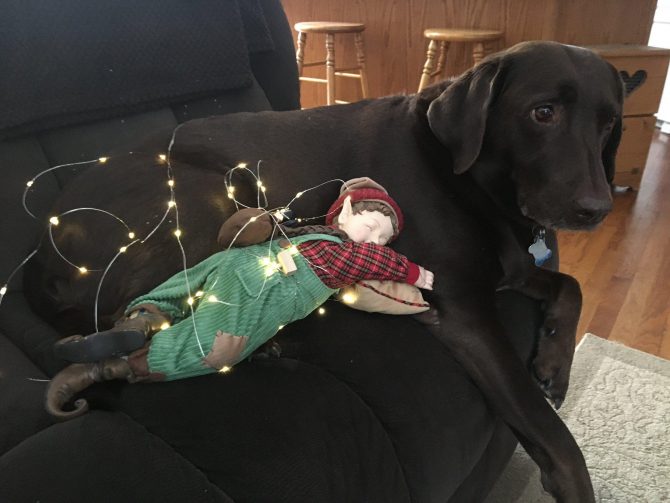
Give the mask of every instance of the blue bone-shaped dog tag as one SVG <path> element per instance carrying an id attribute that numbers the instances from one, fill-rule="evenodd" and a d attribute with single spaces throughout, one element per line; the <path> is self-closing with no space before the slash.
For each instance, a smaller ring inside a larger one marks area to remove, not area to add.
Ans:
<path id="1" fill-rule="evenodd" d="M 528 251 L 534 258 L 535 264 L 536 266 L 540 266 L 544 264 L 552 255 L 552 251 L 548 248 L 544 239 L 545 232 L 542 228 L 535 236 L 533 244 L 529 246 Z"/>

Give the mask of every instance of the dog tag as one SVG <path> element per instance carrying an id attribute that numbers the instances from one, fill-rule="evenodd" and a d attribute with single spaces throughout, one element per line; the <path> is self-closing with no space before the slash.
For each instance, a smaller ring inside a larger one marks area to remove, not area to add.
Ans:
<path id="1" fill-rule="evenodd" d="M 284 274 L 288 276 L 293 274 L 297 271 L 297 267 L 293 257 L 290 249 L 285 249 L 277 253 L 277 260 L 281 267 Z"/>
<path id="2" fill-rule="evenodd" d="M 544 238 L 545 233 L 544 228 L 535 235 L 535 239 L 532 245 L 529 246 L 528 251 L 534 258 L 535 264 L 536 266 L 540 266 L 544 264 L 552 255 L 552 251 L 547 247 Z"/>

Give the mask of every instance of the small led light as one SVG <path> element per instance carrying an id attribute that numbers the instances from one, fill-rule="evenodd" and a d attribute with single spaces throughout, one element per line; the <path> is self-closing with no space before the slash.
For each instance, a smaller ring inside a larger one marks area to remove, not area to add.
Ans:
<path id="1" fill-rule="evenodd" d="M 203 296 L 204 294 L 204 292 L 200 290 L 195 293 L 195 297 L 197 297 L 198 298 Z"/>
<path id="2" fill-rule="evenodd" d="M 54 216 L 55 217 L 51 217 L 49 220 L 50 223 L 55 226 L 59 225 L 59 221 L 58 217 Z"/>
<path id="3" fill-rule="evenodd" d="M 135 237 L 135 233 L 133 232 L 129 232 L 128 236 L 130 239 L 134 239 Z"/>
<path id="4" fill-rule="evenodd" d="M 170 180 L 167 182 L 170 187 L 174 187 L 175 183 L 174 180 Z"/>
<path id="5" fill-rule="evenodd" d="M 165 162 L 167 158 L 165 154 L 159 154 L 158 157 L 161 162 Z"/>
<path id="6" fill-rule="evenodd" d="M 99 162 L 104 164 L 105 163 L 107 162 L 108 158 L 109 157 L 100 157 L 99 160 Z"/>
<path id="7" fill-rule="evenodd" d="M 7 287 L 6 286 L 2 286 L 4 287 L 0 288 L 0 295 L 4 296 L 5 295 L 7 291 Z"/>
<path id="8" fill-rule="evenodd" d="M 262 192 L 265 193 L 267 189 L 266 188 L 265 186 L 262 186 L 260 187 Z"/>
<path id="9" fill-rule="evenodd" d="M 175 206 L 176 205 L 175 201 L 171 200 L 167 203 L 169 208 L 171 208 Z"/>
<path id="10" fill-rule="evenodd" d="M 352 292 L 345 292 L 342 296 L 342 301 L 346 304 L 353 304 L 356 302 L 357 298 L 356 294 Z"/>
<path id="11" fill-rule="evenodd" d="M 34 181 L 32 180 L 31 180 L 26 183 L 27 187 L 31 187 L 33 185 Z"/>
<path id="12" fill-rule="evenodd" d="M 228 198 L 230 199 L 234 199 L 234 196 L 232 192 L 229 192 L 228 194 Z"/>
<path id="13" fill-rule="evenodd" d="M 282 330 L 285 326 L 286 325 L 280 325 L 278 328 L 278 330 Z"/>
<path id="14" fill-rule="evenodd" d="M 320 307 L 318 310 L 318 314 L 320 315 L 324 315 L 326 311 L 323 307 Z"/>
<path id="15" fill-rule="evenodd" d="M 170 327 L 171 326 L 170 323 L 166 322 L 165 322 L 161 324 L 160 329 L 163 330 L 164 330 Z"/>
<path id="16" fill-rule="evenodd" d="M 272 276 L 277 270 L 275 266 L 274 265 L 270 265 L 265 268 L 265 276 L 268 277 Z"/>
<path id="17" fill-rule="evenodd" d="M 194 298 L 193 297 L 189 297 L 187 300 L 187 304 L 189 305 L 193 305 L 194 301 Z"/>
<path id="18" fill-rule="evenodd" d="M 227 366 L 223 366 L 220 370 L 219 372 L 222 373 L 228 373 L 231 369 L 231 367 Z"/>
<path id="19" fill-rule="evenodd" d="M 298 192 L 295 197 L 298 198 L 300 198 L 303 194 L 303 192 Z"/>
<path id="20" fill-rule="evenodd" d="M 78 268 L 80 273 L 82 274 L 86 274 L 88 271 L 88 269 L 86 267 L 82 266 Z"/>
<path id="21" fill-rule="evenodd" d="M 178 238 L 180 237 L 182 233 L 180 229 L 178 229 L 174 231 L 174 235 Z"/>
<path id="22" fill-rule="evenodd" d="M 240 168 L 245 168 L 247 167 L 247 163 L 241 162 L 235 167 Z"/>
<path id="23" fill-rule="evenodd" d="M 256 183 L 259 188 L 263 186 L 262 182 L 259 180 L 257 180 L 257 183 Z"/>
<path id="24" fill-rule="evenodd" d="M 127 247 L 126 246 L 122 246 L 119 250 L 120 253 L 125 253 L 127 249 Z"/>
<path id="25" fill-rule="evenodd" d="M 218 300 L 216 296 L 215 295 L 211 295 L 208 297 L 208 301 L 211 302 L 218 302 Z"/>
<path id="26" fill-rule="evenodd" d="M 235 191 L 235 187 L 231 185 L 232 186 L 229 186 L 227 190 L 228 190 L 229 193 L 234 193 Z"/>
<path id="27" fill-rule="evenodd" d="M 250 223 L 256 222 L 257 221 L 257 217 L 251 217 L 249 220 Z"/>
<path id="28" fill-rule="evenodd" d="M 260 264 L 264 266 L 269 266 L 271 263 L 271 259 L 268 257 L 264 257 L 260 260 Z"/>

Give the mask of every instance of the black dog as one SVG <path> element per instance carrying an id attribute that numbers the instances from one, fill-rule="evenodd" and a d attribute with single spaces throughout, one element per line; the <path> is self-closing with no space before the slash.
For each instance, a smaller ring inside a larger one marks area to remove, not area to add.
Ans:
<path id="1" fill-rule="evenodd" d="M 533 370 L 543 392 L 559 407 L 566 393 L 581 302 L 580 288 L 574 278 L 535 267 L 527 250 L 538 228 L 588 229 L 599 223 L 611 209 L 610 183 L 614 172 L 614 159 L 621 132 L 622 85 L 615 69 L 588 50 L 554 43 L 524 43 L 488 59 L 453 82 L 436 85 L 416 95 L 369 100 L 349 105 L 290 112 L 268 112 L 214 117 L 185 123 L 176 130 L 168 153 L 178 186 L 178 201 L 192 213 L 182 215 L 182 226 L 196 238 L 188 253 L 194 262 L 215 251 L 216 228 L 232 208 L 221 187 L 221 174 L 244 160 L 252 167 L 262 159 L 261 175 L 273 207 L 288 203 L 297 191 L 334 179 L 349 179 L 363 174 L 381 182 L 407 212 L 407 230 L 394 247 L 435 272 L 434 313 L 428 324 L 432 332 L 457 358 L 542 470 L 543 486 L 560 501 L 587 502 L 595 499 L 583 457 L 571 434 L 550 407 L 506 339 L 494 313 L 494 292 L 508 287 L 545 301 L 546 314 Z M 154 244 L 137 253 L 110 282 L 119 287 L 100 301 L 108 314 L 165 279 L 180 267 L 180 259 L 168 258 L 162 240 L 175 239 L 166 233 L 157 237 Z M 130 204 L 160 213 L 165 203 L 148 184 L 161 180 L 162 170 L 146 172 L 118 166 L 107 187 L 125 187 L 127 195 L 115 201 L 110 189 L 108 210 Z M 339 186 L 333 183 L 316 197 L 302 197 L 292 205 L 297 215 L 322 215 Z M 82 175 L 60 198 L 72 206 L 107 174 Z M 91 306 L 92 286 L 87 291 L 81 284 L 57 287 L 62 303 Z M 256 186 L 240 183 L 237 197 L 256 204 Z"/>

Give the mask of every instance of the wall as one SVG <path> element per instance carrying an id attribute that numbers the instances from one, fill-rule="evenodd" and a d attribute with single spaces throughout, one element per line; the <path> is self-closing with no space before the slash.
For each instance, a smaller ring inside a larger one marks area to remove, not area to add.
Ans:
<path id="1" fill-rule="evenodd" d="M 649 40 L 649 44 L 657 47 L 670 48 L 670 0 L 659 0 L 657 9 Z M 662 123 L 661 130 L 665 133 L 670 134 L 670 70 L 665 82 L 665 86 L 657 117 Z"/>
<path id="2" fill-rule="evenodd" d="M 505 31 L 505 39 L 499 48 L 508 47 L 524 40 L 544 39 L 579 45 L 610 43 L 647 44 L 657 0 L 366 0 L 282 0 L 291 25 L 300 21 L 349 21 L 366 23 L 365 41 L 371 94 L 377 96 L 416 91 L 425 57 L 426 44 L 423 38 L 423 29 L 433 27 L 493 28 Z M 472 65 L 469 47 L 454 46 L 450 49 L 447 65 L 447 75 L 457 75 Z M 302 83 L 302 105 L 307 107 L 325 103 L 325 86 L 311 83 Z M 309 35 L 305 61 L 325 60 L 325 44 L 323 36 Z M 347 40 L 336 45 L 339 66 L 355 65 L 353 42 Z M 355 100 L 360 98 L 359 90 L 354 81 L 340 80 L 341 84 L 338 94 L 340 99 Z M 316 76 L 320 69 L 325 76 L 325 68 L 311 68 L 304 74 Z"/>

